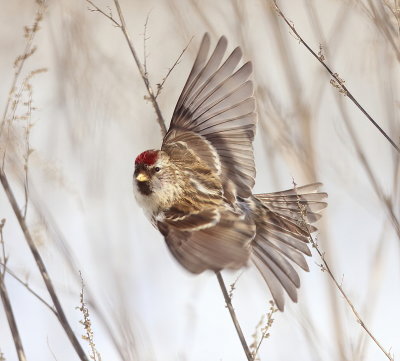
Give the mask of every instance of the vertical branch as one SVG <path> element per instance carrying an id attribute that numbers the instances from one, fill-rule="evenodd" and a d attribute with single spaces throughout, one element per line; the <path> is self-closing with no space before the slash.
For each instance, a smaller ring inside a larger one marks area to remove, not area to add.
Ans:
<path id="1" fill-rule="evenodd" d="M 223 279 L 221 274 L 219 271 L 215 271 L 216 275 L 226 303 L 226 305 L 229 311 L 236 330 L 248 361 L 253 361 L 253 357 L 248 346 L 244 336 L 237 318 L 229 296 Z"/>
<path id="2" fill-rule="evenodd" d="M 6 315 L 9 326 L 11 331 L 15 346 L 19 361 L 26 361 L 25 353 L 23 347 L 16 322 L 14 316 L 12 307 L 5 284 L 3 275 L 0 278 L 0 295 Z"/>
<path id="3" fill-rule="evenodd" d="M 19 361 L 26 361 L 25 353 L 23 347 L 14 315 L 11 303 L 10 301 L 5 283 L 6 259 L 4 242 L 3 235 L 3 228 L 5 224 L 5 219 L 2 219 L 0 225 L 0 241 L 2 250 L 3 264 L 3 269 L 0 275 L 0 295 L 6 315 L 7 319 L 14 342 Z"/>
<path id="4" fill-rule="evenodd" d="M 135 50 L 132 42 L 128 34 L 124 17 L 118 0 L 114 0 L 115 5 L 117 10 L 120 21 L 120 28 L 123 33 L 131 52 L 145 85 L 151 102 L 157 115 L 157 120 L 159 125 L 161 129 L 162 135 L 165 135 L 167 130 L 165 124 L 165 122 L 162 115 L 154 93 L 149 81 L 148 77 L 141 63 Z"/>
<path id="5" fill-rule="evenodd" d="M 160 108 L 156 100 L 156 96 L 151 86 L 148 78 L 147 69 L 144 68 L 137 54 L 129 35 L 127 31 L 125 20 L 118 0 L 114 0 L 115 5 L 118 13 L 119 22 L 113 18 L 112 14 L 108 14 L 98 7 L 94 2 L 90 0 L 85 0 L 95 9 L 89 10 L 91 11 L 98 12 L 110 20 L 116 27 L 120 28 L 128 44 L 130 50 L 140 74 L 142 78 L 148 93 L 148 98 L 151 102 L 156 113 L 157 117 L 157 121 L 161 129 L 161 132 L 163 136 L 166 134 L 167 130 L 164 119 L 161 112 Z M 146 27 L 147 25 L 147 19 L 146 21 Z"/>
<path id="6" fill-rule="evenodd" d="M 58 318 L 78 356 L 83 361 L 89 361 L 73 331 L 66 317 L 53 285 L 44 263 L 33 240 L 16 200 L 8 181 L 6 175 L 2 169 L 0 169 L 0 181 L 16 216 L 32 254 L 39 269 L 41 275 L 57 312 Z"/>

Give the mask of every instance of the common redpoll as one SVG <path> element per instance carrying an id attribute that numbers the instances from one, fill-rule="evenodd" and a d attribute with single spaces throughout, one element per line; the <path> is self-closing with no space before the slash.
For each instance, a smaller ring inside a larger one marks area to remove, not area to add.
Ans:
<path id="1" fill-rule="evenodd" d="M 189 271 L 197 274 L 207 270 L 238 269 L 253 261 L 268 285 L 276 305 L 282 311 L 284 307 L 284 290 L 295 303 L 300 280 L 293 263 L 308 271 L 304 255 L 311 255 L 308 245 L 309 233 L 317 229 L 309 224 L 321 218 L 317 213 L 327 205 L 323 201 L 327 194 L 318 192 L 320 182 L 280 192 L 252 195 L 256 172 L 252 145 L 257 124 L 252 80 L 248 80 L 252 72 L 252 62 L 247 62 L 235 71 L 242 56 L 239 46 L 222 62 L 227 46 L 227 39 L 222 36 L 209 58 L 210 38 L 205 33 L 192 69 L 175 108 L 169 129 L 162 142 L 161 150 L 146 150 L 135 159 L 134 186 L 136 199 L 143 208 L 153 224 L 163 235 L 170 251 L 181 265 Z"/>

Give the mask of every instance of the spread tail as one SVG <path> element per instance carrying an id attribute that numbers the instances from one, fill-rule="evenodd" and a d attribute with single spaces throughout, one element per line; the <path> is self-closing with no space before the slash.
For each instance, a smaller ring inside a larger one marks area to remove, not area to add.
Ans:
<path id="1" fill-rule="evenodd" d="M 300 279 L 293 263 L 308 271 L 308 265 L 303 255 L 311 256 L 311 253 L 307 244 L 309 240 L 309 234 L 318 230 L 312 224 L 321 218 L 319 212 L 328 205 L 324 200 L 328 193 L 319 192 L 322 183 L 315 183 L 275 193 L 259 194 L 255 196 L 262 205 L 262 212 L 259 216 L 256 236 L 252 243 L 253 248 L 252 260 L 262 275 L 269 287 L 273 298 L 279 310 L 284 311 L 284 290 L 294 302 L 297 302 L 297 290 L 300 286 Z"/>

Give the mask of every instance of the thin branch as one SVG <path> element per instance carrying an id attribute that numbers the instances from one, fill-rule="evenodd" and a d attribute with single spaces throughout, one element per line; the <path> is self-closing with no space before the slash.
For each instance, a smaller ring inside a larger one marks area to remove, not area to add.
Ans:
<path id="1" fill-rule="evenodd" d="M 19 283 L 23 286 L 35 297 L 44 305 L 58 318 L 57 312 L 56 311 L 53 306 L 52 306 L 43 298 L 35 291 L 29 286 L 28 282 L 24 281 L 18 276 L 17 277 L 16 273 L 9 269 L 8 265 L 7 267 L 3 262 L 0 262 L 0 265 L 3 266 L 6 272 Z"/>
<path id="2" fill-rule="evenodd" d="M 26 361 L 26 358 L 21 339 L 18 330 L 11 304 L 5 284 L 3 277 L 0 277 L 0 295 L 6 315 L 8 322 L 12 335 L 17 353 L 19 361 Z"/>
<path id="3" fill-rule="evenodd" d="M 166 75 L 162 80 L 160 84 L 159 82 L 157 85 L 157 91 L 155 95 L 156 100 L 157 98 L 161 92 L 166 81 L 171 73 L 174 69 L 179 63 L 183 55 L 186 51 L 190 44 L 193 38 L 194 37 L 192 37 L 186 46 L 182 51 L 172 66 L 168 71 Z"/>
<path id="4" fill-rule="evenodd" d="M 221 289 L 225 300 L 226 305 L 230 313 L 233 322 L 240 340 L 248 361 L 253 361 L 253 357 L 248 346 L 244 336 L 237 318 L 229 296 L 223 279 L 221 274 L 219 271 L 215 271 Z"/>
<path id="5" fill-rule="evenodd" d="M 90 0 L 85 0 L 95 9 L 89 9 L 89 11 L 96 12 L 98 12 L 110 20 L 116 27 L 121 28 L 121 25 L 113 18 L 112 14 L 108 14 L 102 10 L 94 3 Z"/>
<path id="6" fill-rule="evenodd" d="M 5 250 L 3 235 L 3 230 L 5 223 L 5 219 L 3 219 L 0 224 L 0 240 L 2 244 L 3 265 L 3 269 L 0 276 L 0 295 L 6 315 L 7 319 L 14 342 L 19 361 L 26 361 L 26 358 L 21 339 L 16 322 L 6 286 L 5 283 L 5 265 L 6 261 Z"/>
<path id="7" fill-rule="evenodd" d="M 0 222 L 0 238 L 1 250 L 2 254 L 3 262 L 1 262 L 3 268 L 0 273 L 0 277 L 3 278 L 4 278 L 6 270 L 7 257 L 6 256 L 5 245 L 3 237 L 3 230 L 6 220 L 7 219 L 2 219 Z"/>
<path id="8" fill-rule="evenodd" d="M 324 58 L 320 56 L 312 50 L 310 46 L 307 44 L 296 30 L 294 25 L 288 20 L 279 7 L 276 0 L 272 0 L 275 6 L 277 12 L 283 19 L 297 38 L 301 44 L 305 46 L 308 51 L 316 58 L 329 73 L 332 77 L 333 84 L 355 104 L 359 109 L 367 118 L 379 131 L 389 142 L 396 150 L 396 151 L 400 153 L 400 148 L 387 134 L 360 104 L 345 85 L 343 79 L 341 79 L 337 73 L 334 73 L 326 63 Z"/>
<path id="9" fill-rule="evenodd" d="M 125 20 L 118 0 L 114 0 L 115 5 L 117 9 L 118 14 L 121 24 L 121 29 L 129 46 L 131 52 L 146 87 L 149 97 L 150 101 L 151 101 L 157 115 L 157 120 L 161 129 L 162 135 L 165 135 L 167 130 L 165 124 L 165 122 L 162 116 L 161 111 L 155 97 L 153 90 L 151 86 L 148 78 L 144 71 L 144 70 L 135 50 L 132 42 L 127 31 Z"/>
<path id="10" fill-rule="evenodd" d="M 313 248 L 315 248 L 322 262 L 320 265 L 322 271 L 326 271 L 333 282 L 349 306 L 353 313 L 357 321 L 360 325 L 366 332 L 373 341 L 381 350 L 390 361 L 394 361 L 393 357 L 380 343 L 368 328 L 353 304 L 343 289 L 342 284 L 338 282 L 332 272 L 330 267 L 325 258 L 325 254 L 320 249 L 318 245 L 312 236 L 308 225 L 306 221 L 306 210 L 304 206 L 300 204 L 300 198 L 298 195 L 298 206 L 300 211 L 301 219 L 302 226 L 307 233 L 310 241 Z M 294 188 L 297 194 L 297 186 L 293 179 Z"/>
<path id="11" fill-rule="evenodd" d="M 52 300 L 58 315 L 58 319 L 65 331 L 70 341 L 79 357 L 82 361 L 89 361 L 79 342 L 72 330 L 71 326 L 69 324 L 62 307 L 44 263 L 33 240 L 16 200 L 8 181 L 4 170 L 0 169 L 0 181 L 16 216 L 23 233 L 37 265 L 44 282 Z"/>
<path id="12" fill-rule="evenodd" d="M 234 282 L 231 284 L 230 285 L 229 293 L 228 293 L 230 300 L 232 300 L 234 292 L 236 289 L 237 284 L 239 280 L 243 274 L 244 272 L 244 268 L 236 278 Z"/>
<path id="13" fill-rule="evenodd" d="M 147 38 L 147 28 L 150 15 L 150 12 L 149 12 L 146 18 L 146 20 L 144 26 L 143 45 L 143 61 L 144 73 L 146 77 L 148 77 L 147 66 L 147 56 L 146 41 L 150 38 Z"/>
<path id="14" fill-rule="evenodd" d="M 110 20 L 121 29 L 130 49 L 132 55 L 145 85 L 148 94 L 148 98 L 151 102 L 156 113 L 157 117 L 157 121 L 160 127 L 163 136 L 166 134 L 167 130 L 161 111 L 158 104 L 153 90 L 151 86 L 147 75 L 142 65 L 127 31 L 125 20 L 118 0 L 114 0 L 115 5 L 117 10 L 120 23 L 113 19 L 113 17 L 107 14 L 99 8 L 90 0 L 85 0 L 89 3 L 100 13 L 106 17 Z"/>

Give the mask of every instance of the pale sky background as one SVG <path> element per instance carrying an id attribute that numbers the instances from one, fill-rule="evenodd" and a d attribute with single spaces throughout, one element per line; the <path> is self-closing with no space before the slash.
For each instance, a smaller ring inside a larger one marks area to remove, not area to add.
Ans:
<path id="1" fill-rule="evenodd" d="M 193 276 L 180 267 L 169 253 L 161 235 L 149 223 L 135 201 L 132 192 L 133 160 L 142 150 L 161 147 L 161 135 L 152 106 L 144 100 L 145 89 L 122 33 L 100 14 L 88 11 L 89 4 L 82 0 L 51 1 L 35 42 L 39 50 L 26 62 L 24 75 L 37 68 L 47 67 L 48 71 L 32 79 L 35 110 L 30 144 L 34 150 L 29 162 L 31 194 L 27 221 L 54 282 L 68 319 L 78 336 L 84 333 L 79 310 L 79 269 L 90 294 L 87 298 L 96 300 L 111 327 L 123 356 L 119 354 L 102 321 L 103 317 L 89 306 L 96 346 L 103 360 L 194 361 L 212 360 L 239 361 L 245 358 L 215 277 L 212 273 Z M 255 193 L 276 191 L 292 187 L 292 178 L 300 185 L 320 180 L 329 196 L 318 239 L 344 289 L 377 339 L 397 357 L 400 353 L 400 241 L 358 158 L 338 105 L 342 104 L 361 143 L 362 149 L 380 186 L 393 203 L 393 207 L 399 219 L 399 161 L 390 145 L 352 103 L 329 83 L 330 77 L 289 31 L 266 0 L 235 1 L 121 0 L 128 28 L 139 56 L 142 60 L 144 24 L 148 15 L 147 65 L 152 85 L 160 82 L 189 40 L 193 39 L 187 51 L 166 82 L 158 101 L 164 116 L 168 121 L 190 69 L 203 33 L 209 31 L 214 45 L 220 35 L 227 35 L 231 51 L 237 45 L 243 46 L 245 58 L 253 61 L 260 117 L 255 146 L 257 173 Z M 296 1 L 282 0 L 282 9 L 314 50 L 326 40 L 325 57 L 359 101 L 398 144 L 400 137 L 400 62 L 384 34 L 368 14 L 368 2 L 342 0 Z M 264 341 L 258 354 L 263 361 L 363 360 L 376 361 L 387 359 L 356 322 L 348 306 L 319 267 L 320 261 L 314 251 L 309 273 L 301 273 L 302 284 L 297 305 L 287 300 L 286 312 L 275 314 L 270 338 Z M 28 360 L 74 361 L 78 359 L 54 315 L 8 275 L 6 281 Z M 2 114 L 13 75 L 13 61 L 24 49 L 23 26 L 32 24 L 36 6 L 31 0 L 3 2 L 0 14 L 0 109 Z M 0 218 L 6 218 L 4 237 L 9 267 L 48 300 L 46 290 L 2 189 L 0 193 Z M 249 344 L 256 325 L 269 308 L 270 293 L 255 268 L 250 267 L 242 274 L 233 297 L 233 303 Z M 0 349 L 7 361 L 18 359 L 5 315 L 0 311 Z M 73 264 L 68 263 L 59 238 L 49 224 L 56 225 L 72 255 Z M 18 180 L 10 174 L 10 180 L 22 207 L 23 193 Z M 223 272 L 227 285 L 231 284 L 240 273 Z M 96 1 L 101 8 L 113 7 L 113 1 Z M 393 45 L 400 51 L 400 37 L 397 30 Z M 40 216 L 33 206 L 34 200 L 46 218 Z M 323 34 L 314 32 L 317 18 Z M 372 4 L 381 10 L 382 1 L 374 0 Z M 22 169 L 19 163 L 7 166 Z"/>

